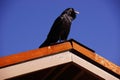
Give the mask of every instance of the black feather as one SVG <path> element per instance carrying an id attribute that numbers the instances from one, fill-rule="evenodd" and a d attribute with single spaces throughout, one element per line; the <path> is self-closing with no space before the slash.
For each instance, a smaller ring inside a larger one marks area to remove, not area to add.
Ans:
<path id="1" fill-rule="evenodd" d="M 59 41 L 66 40 L 67 40 L 67 38 L 69 34 L 72 21 L 76 18 L 76 14 L 74 9 L 72 8 L 66 8 L 68 9 L 64 10 L 62 14 L 57 18 L 53 24 L 53 26 L 52 26 L 50 31 L 46 39 L 43 43 L 39 48 L 41 47 L 48 46 L 55 43 L 59 40 Z"/>

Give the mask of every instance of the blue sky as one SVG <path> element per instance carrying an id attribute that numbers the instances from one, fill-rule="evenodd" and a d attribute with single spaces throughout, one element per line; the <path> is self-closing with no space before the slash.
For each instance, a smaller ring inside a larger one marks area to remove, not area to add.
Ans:
<path id="1" fill-rule="evenodd" d="M 81 43 L 96 51 L 96 53 L 104 57 L 114 63 L 118 65 L 120 65 L 120 48 L 119 50 L 120 44 L 120 40 L 119 36 L 120 32 L 120 0 L 51 0 L 1 0 L 0 3 L 0 57 L 18 53 L 34 49 L 37 49 L 39 46 L 45 39 L 55 19 L 60 15 L 63 10 L 69 7 L 73 7 L 76 10 L 80 12 L 80 13 L 74 21 L 73 21 L 68 39 L 72 38 Z"/>

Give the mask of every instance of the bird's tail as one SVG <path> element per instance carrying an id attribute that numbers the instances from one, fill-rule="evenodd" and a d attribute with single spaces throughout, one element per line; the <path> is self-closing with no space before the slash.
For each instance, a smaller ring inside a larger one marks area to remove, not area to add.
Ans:
<path id="1" fill-rule="evenodd" d="M 51 45 L 50 44 L 50 43 L 49 39 L 46 39 L 39 47 L 39 48 L 47 46 Z"/>

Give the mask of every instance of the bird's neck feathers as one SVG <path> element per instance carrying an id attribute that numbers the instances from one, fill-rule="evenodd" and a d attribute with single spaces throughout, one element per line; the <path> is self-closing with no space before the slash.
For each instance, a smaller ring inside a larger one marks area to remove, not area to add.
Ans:
<path id="1" fill-rule="evenodd" d="M 62 16 L 71 22 L 74 20 L 73 17 L 72 17 L 69 15 L 66 14 L 62 15 Z"/>

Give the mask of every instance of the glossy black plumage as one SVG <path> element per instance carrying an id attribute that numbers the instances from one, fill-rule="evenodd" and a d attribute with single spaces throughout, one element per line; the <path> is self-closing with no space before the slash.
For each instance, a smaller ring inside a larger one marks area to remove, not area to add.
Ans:
<path id="1" fill-rule="evenodd" d="M 57 42 L 58 41 L 62 42 L 60 41 L 65 40 L 67 40 L 67 38 L 69 34 L 72 21 L 76 18 L 76 14 L 77 12 L 72 8 L 66 8 L 68 9 L 64 10 L 62 14 L 57 18 L 53 24 L 49 33 L 46 39 L 43 43 L 39 48 L 41 47 L 48 46 L 51 44 L 53 44 Z"/>

